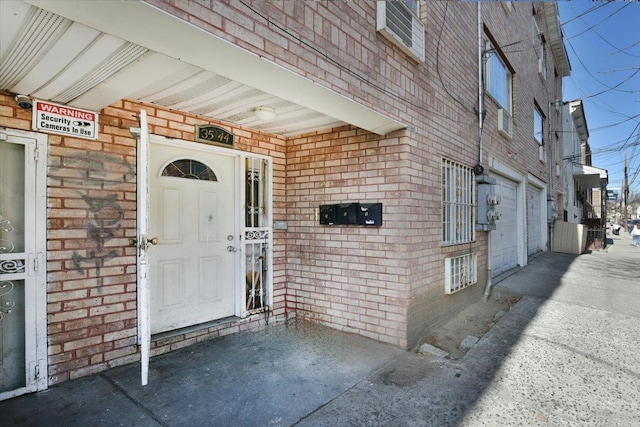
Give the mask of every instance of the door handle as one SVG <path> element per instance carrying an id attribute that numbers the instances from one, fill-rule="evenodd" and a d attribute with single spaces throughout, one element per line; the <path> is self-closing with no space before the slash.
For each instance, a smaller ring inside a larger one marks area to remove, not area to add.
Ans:
<path id="1" fill-rule="evenodd" d="M 136 238 L 130 238 L 128 243 L 132 246 L 137 246 L 142 250 L 147 250 L 150 244 L 151 245 L 157 245 L 159 242 L 159 238 L 155 237 L 148 239 L 143 235 L 140 239 Z"/>
<path id="2" fill-rule="evenodd" d="M 227 251 L 232 252 L 237 252 L 238 249 L 236 247 L 229 245 L 231 246 L 227 246 Z"/>

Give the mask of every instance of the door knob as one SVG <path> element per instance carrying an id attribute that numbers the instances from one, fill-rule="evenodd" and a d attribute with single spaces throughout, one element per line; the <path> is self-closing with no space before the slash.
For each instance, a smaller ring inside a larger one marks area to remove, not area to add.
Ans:
<path id="1" fill-rule="evenodd" d="M 227 250 L 230 252 L 237 252 L 237 248 L 233 246 L 232 247 L 231 245 L 227 247 Z"/>
<path id="2" fill-rule="evenodd" d="M 152 237 L 154 238 L 149 239 L 149 243 L 153 245 L 157 245 L 159 241 L 157 237 Z"/>

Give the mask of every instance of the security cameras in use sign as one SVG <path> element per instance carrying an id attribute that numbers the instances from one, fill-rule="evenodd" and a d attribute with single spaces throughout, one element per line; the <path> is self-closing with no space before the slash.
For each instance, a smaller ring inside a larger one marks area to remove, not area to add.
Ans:
<path id="1" fill-rule="evenodd" d="M 98 136 L 98 114 L 95 112 L 66 106 L 44 101 L 34 100 L 33 111 L 32 128 L 36 130 L 68 136 L 95 140 Z"/>

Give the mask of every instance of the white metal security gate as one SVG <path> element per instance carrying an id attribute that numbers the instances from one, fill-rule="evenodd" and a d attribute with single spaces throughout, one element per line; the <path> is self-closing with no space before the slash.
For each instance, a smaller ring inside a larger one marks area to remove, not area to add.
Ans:
<path id="1" fill-rule="evenodd" d="M 29 132 L 0 129 L 0 400 L 47 388 L 46 311 L 46 159 L 47 153 L 46 136 Z"/>
<path id="2" fill-rule="evenodd" d="M 271 166 L 269 158 L 247 157 L 244 160 L 245 190 L 243 196 L 244 216 L 243 250 L 245 261 L 243 265 L 245 281 L 245 289 L 243 297 L 239 299 L 244 301 L 241 310 L 241 317 L 261 312 L 268 313 L 271 303 L 272 264 L 271 259 L 272 238 L 271 217 Z"/>

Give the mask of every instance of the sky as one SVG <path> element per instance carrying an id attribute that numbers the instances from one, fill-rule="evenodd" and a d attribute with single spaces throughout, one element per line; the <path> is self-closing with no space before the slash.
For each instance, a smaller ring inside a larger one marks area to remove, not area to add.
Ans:
<path id="1" fill-rule="evenodd" d="M 630 193 L 640 193 L 640 1 L 558 1 L 560 20 L 563 28 L 565 43 L 572 69 L 571 75 L 563 79 L 563 101 L 582 99 L 589 132 L 589 142 L 592 152 L 592 166 L 607 169 L 609 176 L 608 189 L 622 188 L 624 177 L 624 161 L 626 153 L 628 164 L 628 183 Z"/>

